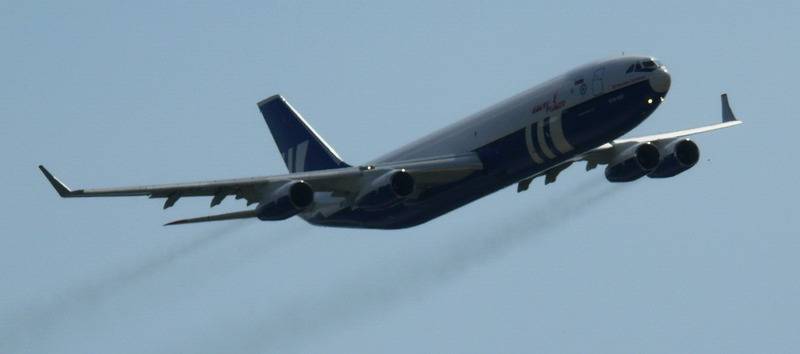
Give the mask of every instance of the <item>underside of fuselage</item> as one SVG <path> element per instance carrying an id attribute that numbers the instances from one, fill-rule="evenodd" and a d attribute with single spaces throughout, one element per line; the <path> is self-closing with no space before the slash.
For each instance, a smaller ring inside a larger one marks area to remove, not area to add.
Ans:
<path id="1" fill-rule="evenodd" d="M 355 208 L 345 208 L 328 216 L 316 215 L 305 219 L 312 224 L 324 226 L 387 229 L 400 229 L 419 225 L 510 185 L 567 161 L 578 155 L 623 135 L 640 124 L 660 105 L 663 93 L 655 92 L 648 80 L 643 80 L 595 97 L 573 106 L 555 112 L 549 117 L 539 120 L 479 147 L 474 150 L 484 164 L 484 170 L 472 174 L 461 180 L 425 190 L 418 197 L 393 206 L 378 210 L 370 210 Z M 555 119 L 560 119 L 560 131 L 570 148 L 558 147 L 551 131 Z"/>

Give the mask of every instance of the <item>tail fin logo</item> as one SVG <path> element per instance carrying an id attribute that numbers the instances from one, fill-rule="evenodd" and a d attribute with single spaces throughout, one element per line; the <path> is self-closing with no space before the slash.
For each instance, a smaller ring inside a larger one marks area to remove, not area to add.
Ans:
<path id="1" fill-rule="evenodd" d="M 305 172 L 305 164 L 308 147 L 309 142 L 306 140 L 291 148 L 289 148 L 283 156 L 285 162 L 290 172 Z"/>
<path id="2" fill-rule="evenodd" d="M 290 173 L 340 168 L 349 166 L 341 160 L 335 152 L 291 106 L 280 95 L 275 95 L 258 103 L 259 108 L 268 126 L 277 147 Z"/>

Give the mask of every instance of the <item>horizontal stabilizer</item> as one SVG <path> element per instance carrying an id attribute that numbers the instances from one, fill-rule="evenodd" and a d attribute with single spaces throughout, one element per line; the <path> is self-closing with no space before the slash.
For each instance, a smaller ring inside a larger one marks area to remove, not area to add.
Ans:
<path id="1" fill-rule="evenodd" d="M 215 221 L 229 220 L 249 218 L 257 216 L 256 210 L 248 210 L 244 211 L 234 212 L 229 213 L 207 216 L 185 219 L 178 220 L 171 222 L 165 224 L 164 226 L 173 225 L 193 223 Z"/>

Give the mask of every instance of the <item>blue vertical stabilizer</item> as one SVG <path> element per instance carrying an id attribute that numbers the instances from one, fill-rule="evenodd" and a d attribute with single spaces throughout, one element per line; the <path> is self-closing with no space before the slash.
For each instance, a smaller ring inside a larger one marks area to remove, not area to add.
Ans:
<path id="1" fill-rule="evenodd" d="M 338 155 L 291 106 L 281 95 L 275 95 L 259 102 L 258 106 L 268 126 L 290 173 L 349 167 Z"/>

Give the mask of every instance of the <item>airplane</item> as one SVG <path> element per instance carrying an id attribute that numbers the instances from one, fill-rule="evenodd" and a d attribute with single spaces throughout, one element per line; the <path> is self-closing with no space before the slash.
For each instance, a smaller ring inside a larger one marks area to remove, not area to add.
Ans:
<path id="1" fill-rule="evenodd" d="M 527 190 L 535 178 L 543 176 L 545 184 L 554 183 L 561 172 L 575 162 L 586 162 L 586 171 L 604 164 L 606 180 L 617 183 L 630 182 L 645 176 L 652 178 L 673 177 L 693 167 L 699 160 L 699 148 L 688 136 L 735 126 L 741 123 L 732 111 L 726 94 L 721 94 L 722 122 L 696 128 L 633 138 L 619 138 L 641 123 L 659 107 L 670 89 L 671 77 L 664 64 L 652 57 L 630 55 L 597 61 L 574 69 L 476 113 L 362 165 L 350 166 L 333 149 L 281 95 L 274 95 L 257 103 L 287 167 L 289 174 L 224 180 L 115 188 L 70 189 L 40 164 L 40 169 L 61 197 L 147 196 L 166 199 L 163 208 L 170 208 L 182 197 L 209 196 L 212 208 L 231 195 L 257 205 L 254 209 L 173 221 L 167 225 L 250 218 L 266 221 L 286 219 L 296 215 L 314 225 L 355 228 L 398 229 L 417 226 L 515 183 L 519 192 Z"/>

